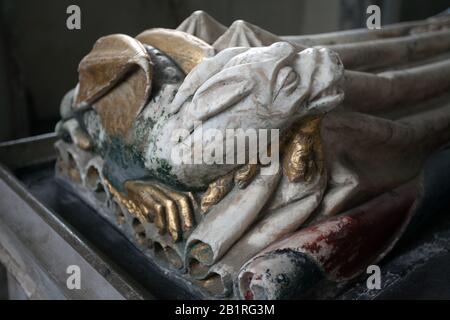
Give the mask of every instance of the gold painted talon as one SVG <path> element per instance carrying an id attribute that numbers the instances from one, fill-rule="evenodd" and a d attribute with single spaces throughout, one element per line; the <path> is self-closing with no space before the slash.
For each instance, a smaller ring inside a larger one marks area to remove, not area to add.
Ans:
<path id="1" fill-rule="evenodd" d="M 215 181 L 211 183 L 206 191 L 202 197 L 200 207 L 201 212 L 204 214 L 214 205 L 218 203 L 231 191 L 235 184 L 241 189 L 246 188 L 256 175 L 259 171 L 259 164 L 248 164 L 241 167 L 237 170 L 226 175 L 221 177 Z"/>
<path id="2" fill-rule="evenodd" d="M 203 196 L 201 200 L 201 211 L 204 215 L 211 207 L 219 202 L 230 192 L 234 185 L 234 173 L 230 173 L 220 178 L 214 182 L 210 184 L 207 190 Z"/>
<path id="3" fill-rule="evenodd" d="M 291 141 L 290 142 L 287 147 L 287 151 L 283 160 L 283 172 L 288 178 L 290 182 L 310 182 L 314 176 L 315 176 L 323 170 L 323 158 L 320 134 L 320 129 L 321 119 L 317 118 L 309 121 L 296 128 Z"/>
<path id="4" fill-rule="evenodd" d="M 260 167 L 256 164 L 247 164 L 237 170 L 234 177 L 234 181 L 239 188 L 242 189 L 246 188 L 250 182 L 251 182 L 258 172 Z"/>
<path id="5" fill-rule="evenodd" d="M 133 200 L 126 195 L 120 192 L 112 186 L 110 182 L 105 179 L 105 184 L 111 194 L 115 199 L 115 200 L 128 210 L 128 212 L 136 217 L 141 223 L 145 223 L 149 221 L 148 218 L 148 212 L 142 209 L 142 207 L 137 205 L 136 204 Z"/>
<path id="6" fill-rule="evenodd" d="M 167 230 L 174 242 L 181 240 L 183 231 L 187 231 L 195 226 L 195 221 L 189 197 L 184 194 L 171 190 L 166 187 L 159 185 L 141 181 L 129 181 L 125 183 L 125 188 L 130 198 L 131 198 L 148 212 L 148 216 L 152 217 L 155 225 L 160 233 L 164 234 Z"/>
<path id="7" fill-rule="evenodd" d="M 164 186 L 142 181 L 127 181 L 124 185 L 127 194 L 120 193 L 107 181 L 107 186 L 113 196 L 133 215 L 143 223 L 154 223 L 160 234 L 169 233 L 173 241 L 176 242 L 182 240 L 182 231 L 188 231 L 195 226 L 195 220 L 191 202 L 192 200 L 189 196 L 172 190 Z"/>
<path id="8" fill-rule="evenodd" d="M 187 231 L 191 229 L 195 226 L 195 221 L 192 209 L 192 206 L 190 202 L 190 198 L 185 194 L 176 192 L 160 185 L 156 186 L 176 203 L 179 211 L 179 215 L 181 218 L 182 231 Z"/>

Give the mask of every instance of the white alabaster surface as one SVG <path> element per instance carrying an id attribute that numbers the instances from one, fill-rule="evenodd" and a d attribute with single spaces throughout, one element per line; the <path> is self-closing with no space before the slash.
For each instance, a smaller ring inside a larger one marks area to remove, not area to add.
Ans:
<path id="1" fill-rule="evenodd" d="M 238 165 L 209 164 L 175 164 L 171 158 L 172 152 L 182 153 L 188 141 L 192 141 L 191 155 L 195 153 L 193 146 L 199 143 L 203 145 L 203 149 L 213 149 L 215 143 L 225 146 L 226 129 L 269 129 L 279 129 L 281 134 L 293 123 L 305 117 L 323 114 L 340 104 L 343 99 L 343 93 L 339 86 L 343 73 L 343 67 L 337 55 L 328 49 L 308 49 L 298 53 L 290 44 L 281 42 L 268 47 L 248 48 L 233 48 L 222 51 L 214 57 L 204 61 L 187 76 L 169 108 L 170 116 L 156 125 L 152 133 L 154 143 L 147 151 L 146 166 L 150 169 L 156 169 L 158 159 L 165 159 L 172 168 L 172 172 L 181 182 L 193 187 L 205 187 L 211 181 L 230 171 Z M 200 122 L 203 132 L 212 129 L 220 132 L 223 140 L 212 139 L 205 142 L 195 126 Z M 182 139 L 174 139 L 173 133 L 180 128 L 186 129 L 190 134 Z M 234 150 L 224 150 L 224 158 L 228 151 L 233 154 Z"/>

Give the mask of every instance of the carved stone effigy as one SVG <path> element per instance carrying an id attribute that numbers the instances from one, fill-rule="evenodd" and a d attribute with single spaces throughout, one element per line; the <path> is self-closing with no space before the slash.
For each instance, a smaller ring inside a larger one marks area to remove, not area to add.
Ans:
<path id="1" fill-rule="evenodd" d="M 56 175 L 120 230 L 157 264 L 176 280 L 188 283 L 205 297 L 281 299 L 300 296 L 313 289 L 323 279 L 337 283 L 354 279 L 369 265 L 377 262 L 396 244 L 420 205 L 424 163 L 431 154 L 450 141 L 450 104 L 446 95 L 450 87 L 450 16 L 444 15 L 426 20 L 387 26 L 380 30 L 357 30 L 310 36 L 278 36 L 243 21 L 237 21 L 227 28 L 203 12 L 195 12 L 176 29 L 150 29 L 133 38 L 125 35 L 109 35 L 98 40 L 91 51 L 79 64 L 79 84 L 64 97 L 61 106 L 61 120 L 56 129 L 61 138 L 56 145 L 58 153 Z M 279 130 L 279 138 L 257 147 L 258 154 L 249 155 L 245 163 L 228 162 L 224 155 L 236 152 L 234 144 L 229 148 L 227 139 L 239 140 L 239 130 Z M 263 153 L 279 157 L 279 166 L 274 169 L 260 158 Z M 200 153 L 202 162 L 178 162 L 173 155 L 182 154 L 192 160 Z M 219 134 L 213 138 L 202 135 L 209 129 Z M 216 155 L 217 146 L 225 146 L 222 156 Z"/>

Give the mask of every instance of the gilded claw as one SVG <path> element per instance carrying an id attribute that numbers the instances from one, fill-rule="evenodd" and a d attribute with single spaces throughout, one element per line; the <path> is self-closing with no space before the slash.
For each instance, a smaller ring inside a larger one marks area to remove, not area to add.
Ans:
<path id="1" fill-rule="evenodd" d="M 311 120 L 297 128 L 292 137 L 292 138 L 287 147 L 287 151 L 283 161 L 283 172 L 291 182 L 299 182 L 301 181 L 308 182 L 323 169 L 323 160 L 320 133 L 320 126 L 321 118 Z"/>
<path id="2" fill-rule="evenodd" d="M 179 211 L 179 215 L 181 218 L 181 224 L 183 231 L 187 231 L 191 229 L 195 226 L 195 221 L 190 200 L 188 196 L 182 193 L 176 192 L 160 185 L 157 187 L 160 189 L 170 198 L 176 203 Z"/>
<path id="3" fill-rule="evenodd" d="M 195 222 L 189 197 L 181 193 L 169 189 L 163 186 L 140 181 L 129 181 L 125 183 L 125 188 L 130 198 L 142 208 L 142 211 L 147 212 L 147 216 L 153 221 L 161 234 L 168 231 L 174 242 L 181 240 L 182 236 L 182 231 L 187 231 L 195 226 Z"/>
<path id="4" fill-rule="evenodd" d="M 207 190 L 203 196 L 201 200 L 201 211 L 204 215 L 211 207 L 219 202 L 230 192 L 234 185 L 234 174 L 232 173 L 224 176 L 220 178 L 214 182 L 210 184 Z"/>
<path id="5" fill-rule="evenodd" d="M 248 185 L 256 175 L 258 172 L 259 168 L 257 164 L 247 164 L 237 170 L 234 177 L 234 181 L 239 188 L 242 189 L 246 188 Z"/>
<path id="6" fill-rule="evenodd" d="M 248 164 L 241 167 L 237 170 L 226 175 L 222 177 L 210 184 L 207 190 L 204 194 L 201 200 L 201 212 L 204 214 L 214 205 L 218 203 L 231 191 L 235 184 L 241 189 L 247 188 L 246 187 L 253 179 L 259 171 L 259 166 L 256 164 Z"/>

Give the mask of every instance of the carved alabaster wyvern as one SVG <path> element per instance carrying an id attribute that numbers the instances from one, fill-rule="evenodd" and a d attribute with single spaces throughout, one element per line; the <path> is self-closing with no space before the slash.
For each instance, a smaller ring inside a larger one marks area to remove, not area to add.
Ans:
<path id="1" fill-rule="evenodd" d="M 434 97 L 450 88 L 450 62 L 445 55 L 450 50 L 450 40 L 446 35 L 447 18 L 390 27 L 391 32 L 373 40 L 374 33 L 358 33 L 343 43 L 321 44 L 327 36 L 279 37 L 243 21 L 236 22 L 228 29 L 204 13 L 196 12 L 176 30 L 150 29 L 134 38 L 118 34 L 100 38 L 80 64 L 78 86 L 64 97 L 61 107 L 62 120 L 56 128 L 62 139 L 55 144 L 58 151 L 57 172 L 82 197 L 119 228 L 153 260 L 177 279 L 191 283 L 206 297 L 283 298 L 305 293 L 321 274 L 335 282 L 356 277 L 366 265 L 378 260 L 399 237 L 410 216 L 402 211 L 382 238 L 361 231 L 347 232 L 346 226 L 352 217 L 347 211 L 414 180 L 420 172 L 426 157 L 450 140 L 450 107 L 446 101 Z M 246 159 L 246 163 L 227 162 L 224 155 L 237 153 L 235 146 L 229 147 L 225 139 L 239 140 L 239 130 L 279 130 L 279 139 L 258 147 L 258 154 L 276 152 L 281 166 L 269 174 L 262 172 L 268 167 L 258 156 Z M 344 276 L 330 271 L 348 266 L 348 258 L 339 259 L 344 246 L 320 245 L 320 234 L 331 230 L 349 241 L 375 243 L 371 248 L 354 247 L 357 266 Z M 183 153 L 193 160 L 200 144 L 202 161 L 175 162 L 173 155 Z M 400 202 L 413 201 L 414 187 L 402 187 Z M 375 234 L 387 220 L 387 214 L 373 217 Z M 217 161 L 216 146 L 223 146 L 223 161 Z M 387 60 L 379 56 L 380 52 L 398 52 Z M 321 265 L 324 256 L 333 263 L 334 269 Z M 201 134 L 209 130 L 221 133 L 213 138 Z M 384 212 L 396 211 L 389 206 Z"/>

